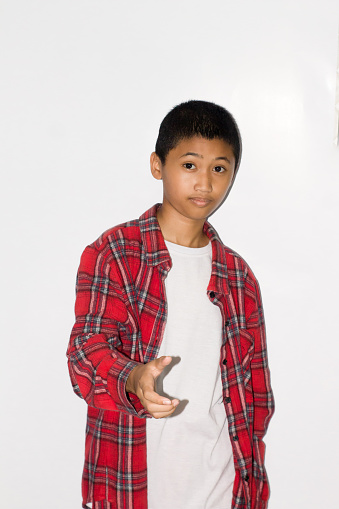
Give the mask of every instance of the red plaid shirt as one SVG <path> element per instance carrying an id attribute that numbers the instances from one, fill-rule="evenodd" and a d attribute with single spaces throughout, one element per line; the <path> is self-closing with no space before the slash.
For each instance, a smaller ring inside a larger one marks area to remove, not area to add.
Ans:
<path id="1" fill-rule="evenodd" d="M 172 264 L 156 215 L 156 210 L 161 204 L 157 203 L 137 219 L 118 225 L 107 231 L 83 251 L 77 277 L 75 312 L 76 317 L 67 351 L 69 372 L 74 392 L 88 403 L 88 409 L 85 444 L 85 458 L 82 482 L 83 508 L 91 501 L 94 509 L 147 509 L 146 417 L 151 417 L 134 394 L 125 393 L 125 384 L 131 370 L 140 363 L 145 363 L 157 358 L 166 322 L 167 306 L 164 285 L 164 280 Z M 211 277 L 206 291 L 210 301 L 220 308 L 223 321 L 220 363 L 224 403 L 233 450 L 235 469 L 232 509 L 266 509 L 269 491 L 264 462 L 265 445 L 262 440 L 274 410 L 267 356 L 264 319 L 259 286 L 251 270 L 242 258 L 223 244 L 216 231 L 206 220 L 202 229 L 211 241 L 212 249 Z"/>

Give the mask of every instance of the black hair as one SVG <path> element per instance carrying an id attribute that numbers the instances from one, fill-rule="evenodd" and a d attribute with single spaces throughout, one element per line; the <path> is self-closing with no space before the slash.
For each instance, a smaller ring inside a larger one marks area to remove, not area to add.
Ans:
<path id="1" fill-rule="evenodd" d="M 232 147 L 235 159 L 235 171 L 238 168 L 241 156 L 241 136 L 236 122 L 232 115 L 223 107 L 211 102 L 195 100 L 189 100 L 174 107 L 165 117 L 160 125 L 158 137 L 156 142 L 155 151 L 164 166 L 169 151 L 176 147 L 181 140 L 190 138 L 194 136 L 201 136 L 208 139 L 218 138 L 224 140 Z"/>

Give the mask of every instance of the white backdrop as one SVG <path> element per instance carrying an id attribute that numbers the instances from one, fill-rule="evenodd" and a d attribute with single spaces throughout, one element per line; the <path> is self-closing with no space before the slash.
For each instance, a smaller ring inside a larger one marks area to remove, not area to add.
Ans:
<path id="1" fill-rule="evenodd" d="M 338 215 L 339 149 L 333 143 L 339 5 L 337 0 L 214 1 L 188 1 L 40 0 L 2 0 L 0 12 L 1 126 L 2 287 L 1 450 L 1 509 L 80 509 L 86 406 L 72 391 L 66 364 L 66 351 L 73 318 L 75 276 L 83 248 L 111 226 L 136 217 L 162 198 L 161 182 L 152 179 L 148 157 L 153 150 L 160 122 L 172 106 L 187 99 L 209 100 L 222 104 L 236 116 L 243 138 L 243 159 L 236 182 L 226 203 L 210 219 L 224 242 L 244 256 L 260 281 L 267 324 L 268 348 L 276 408 L 266 439 L 266 464 L 272 491 L 270 509 L 313 509 L 338 507 L 339 414 L 338 409 Z"/>

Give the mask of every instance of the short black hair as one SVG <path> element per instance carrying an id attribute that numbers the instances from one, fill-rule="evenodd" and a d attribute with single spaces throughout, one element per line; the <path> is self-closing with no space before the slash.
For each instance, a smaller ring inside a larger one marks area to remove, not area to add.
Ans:
<path id="1" fill-rule="evenodd" d="M 201 136 L 208 139 L 218 138 L 224 140 L 232 147 L 235 159 L 235 170 L 237 170 L 240 162 L 242 145 L 240 132 L 236 122 L 232 115 L 223 107 L 211 102 L 196 100 L 189 100 L 174 107 L 165 117 L 160 125 L 158 137 L 156 142 L 155 151 L 164 166 L 169 151 L 176 147 L 181 140 L 190 138 L 196 136 Z"/>

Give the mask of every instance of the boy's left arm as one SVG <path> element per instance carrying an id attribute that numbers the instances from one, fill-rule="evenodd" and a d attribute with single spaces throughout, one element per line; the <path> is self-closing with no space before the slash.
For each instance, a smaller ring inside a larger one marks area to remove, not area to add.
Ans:
<path id="1" fill-rule="evenodd" d="M 264 486 L 262 495 L 264 500 L 268 497 L 268 489 L 266 473 L 264 466 L 265 449 L 265 445 L 262 439 L 266 433 L 269 422 L 274 412 L 274 399 L 271 384 L 270 370 L 268 364 L 265 322 L 260 289 L 258 281 L 249 268 L 246 283 L 246 289 L 247 297 L 246 308 L 246 327 L 254 339 L 254 350 L 251 362 L 251 370 L 254 412 L 253 419 L 253 458 L 255 461 L 254 468 L 260 471 L 256 473 L 261 475 L 264 480 Z"/>

